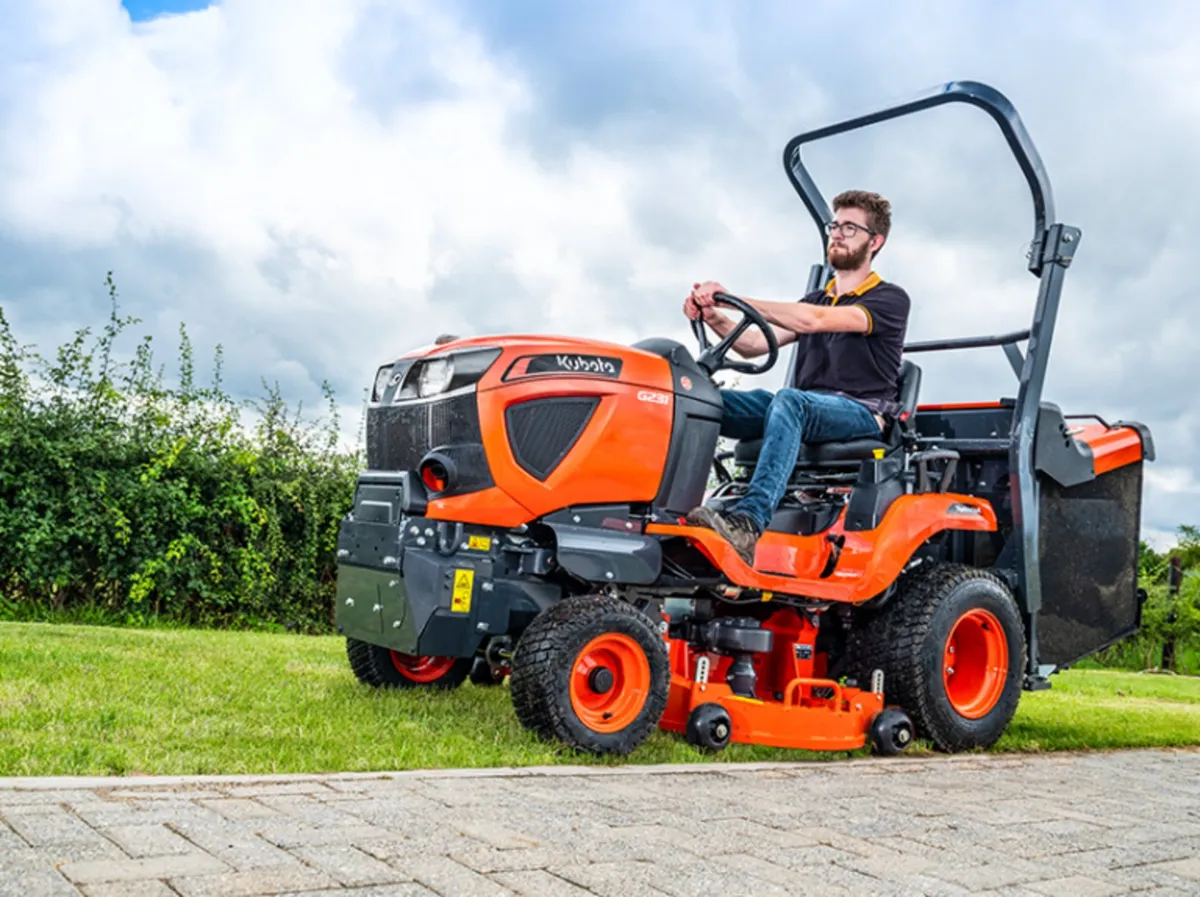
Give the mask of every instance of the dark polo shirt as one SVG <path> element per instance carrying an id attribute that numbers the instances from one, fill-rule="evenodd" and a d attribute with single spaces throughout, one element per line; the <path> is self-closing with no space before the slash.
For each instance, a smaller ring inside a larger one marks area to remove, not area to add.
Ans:
<path id="1" fill-rule="evenodd" d="M 799 334 L 796 341 L 799 357 L 793 387 L 800 389 L 840 394 L 858 401 L 875 413 L 890 416 L 898 410 L 899 374 L 911 300 L 902 288 L 883 280 L 873 271 L 866 281 L 853 291 L 837 296 L 833 295 L 836 282 L 831 280 L 827 287 L 804 296 L 800 302 L 823 306 L 859 306 L 865 311 L 868 319 L 868 331 L 864 333 L 847 332 Z"/>

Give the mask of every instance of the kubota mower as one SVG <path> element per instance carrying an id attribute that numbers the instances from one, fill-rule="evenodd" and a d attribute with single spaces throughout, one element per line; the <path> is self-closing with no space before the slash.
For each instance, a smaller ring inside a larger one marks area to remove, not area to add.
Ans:
<path id="1" fill-rule="evenodd" d="M 713 346 L 697 322 L 698 355 L 670 339 L 649 339 L 629 347 L 564 337 L 514 336 L 459 339 L 410 353 L 379 369 L 367 414 L 367 465 L 340 533 L 337 620 L 358 678 L 381 687 L 509 681 L 519 721 L 543 736 L 598 753 L 628 753 L 661 726 L 708 750 L 739 742 L 812 749 L 899 751 L 921 736 L 947 752 L 993 745 L 1013 717 L 1022 690 L 1049 687 L 1049 675 L 1137 630 L 1143 596 L 1136 583 L 1143 468 L 1154 452 L 1145 426 L 1064 413 L 1041 397 L 1063 281 L 1080 243 L 1080 230 L 1057 222 L 1047 175 L 1013 107 L 985 84 L 955 82 L 914 100 L 798 136 L 785 147 L 785 171 L 822 233 L 832 215 L 799 155 L 807 142 L 950 102 L 972 103 L 996 120 L 1032 191 L 1035 223 L 1028 268 L 1039 284 L 1030 328 L 1005 335 L 908 344 L 897 389 L 903 409 L 881 439 L 802 445 L 788 491 L 749 565 L 714 531 L 685 524 L 684 515 L 705 499 L 710 470 L 720 479 L 708 502 L 731 502 L 746 488 L 760 445 L 742 441 L 728 458 L 716 457 L 723 399 L 711 376 L 726 368 L 756 374 L 772 368 L 780 352 L 771 329 L 755 308 L 732 295 L 719 298 L 744 316 L 734 333 Z M 1002 347 L 1017 377 L 1016 397 L 952 405 L 919 405 L 919 352 Z M 758 364 L 729 358 L 732 341 L 749 326 L 763 330 L 770 352 Z M 807 290 L 827 282 L 829 271 L 815 264 Z"/>

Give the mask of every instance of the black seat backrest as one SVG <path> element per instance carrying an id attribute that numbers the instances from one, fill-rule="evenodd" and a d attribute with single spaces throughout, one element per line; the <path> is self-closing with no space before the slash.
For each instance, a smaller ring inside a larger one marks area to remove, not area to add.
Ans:
<path id="1" fill-rule="evenodd" d="M 904 360 L 901 365 L 899 375 L 899 398 L 900 410 L 897 416 L 902 420 L 907 421 L 911 419 L 915 413 L 918 404 L 922 373 L 920 367 L 908 360 Z"/>
<path id="2" fill-rule="evenodd" d="M 900 367 L 898 399 L 900 407 L 887 435 L 889 443 L 898 444 L 901 431 L 910 430 L 915 428 L 914 416 L 918 405 L 922 374 L 921 367 L 908 360 L 903 360 Z"/>

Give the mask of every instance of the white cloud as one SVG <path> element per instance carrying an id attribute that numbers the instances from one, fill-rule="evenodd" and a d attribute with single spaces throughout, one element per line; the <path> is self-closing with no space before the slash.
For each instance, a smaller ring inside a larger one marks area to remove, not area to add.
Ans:
<path id="1" fill-rule="evenodd" d="M 1194 356 L 1187 266 L 1200 193 L 1183 148 L 1194 146 L 1196 60 L 1186 36 L 1195 14 L 1184 4 L 1133 22 L 1118 6 L 1083 14 L 1030 6 L 844 10 L 829 4 L 796 13 L 789 5 L 606 12 L 602 38 L 565 29 L 573 45 L 528 54 L 489 33 L 483 5 L 468 13 L 440 1 L 228 0 L 206 10 L 131 26 L 116 0 L 35 0 L 3 14 L 0 61 L 0 253 L 26 262 L 0 289 L 6 310 L 44 346 L 66 328 L 103 319 L 102 270 L 114 266 L 127 306 L 167 339 L 186 320 L 201 355 L 217 341 L 225 345 L 229 384 L 253 392 L 264 375 L 312 405 L 321 378 L 336 383 L 352 428 L 359 394 L 379 361 L 447 331 L 555 331 L 629 342 L 652 335 L 691 339 L 677 310 L 692 279 L 715 278 L 753 297 L 796 297 L 820 243 L 783 175 L 778 152 L 795 131 L 955 76 L 993 81 L 1018 102 L 1059 189 L 1061 217 L 1085 228 L 1084 250 L 1070 275 L 1050 375 L 1056 398 L 1072 409 L 1145 420 L 1154 426 L 1164 469 L 1195 467 L 1200 401 L 1172 368 Z M 1023 268 L 1030 215 L 1023 183 L 991 122 L 975 110 L 946 110 L 813 150 L 813 168 L 830 190 L 866 183 L 894 198 L 897 226 L 880 268 L 914 294 L 913 339 L 1027 327 L 1036 284 Z M 922 359 L 930 399 L 1010 395 L 1016 386 L 999 349 Z M 1186 513 L 1193 483 L 1162 474 L 1148 482 L 1148 513 L 1162 530 Z M 835 38 L 852 20 L 893 36 L 866 54 L 842 54 Z M 1140 208 L 1145 197 L 1177 199 L 1179 207 Z M 1043 60 L 1027 66 L 1020 47 Z M 1153 387 L 1136 381 L 1149 368 Z"/>

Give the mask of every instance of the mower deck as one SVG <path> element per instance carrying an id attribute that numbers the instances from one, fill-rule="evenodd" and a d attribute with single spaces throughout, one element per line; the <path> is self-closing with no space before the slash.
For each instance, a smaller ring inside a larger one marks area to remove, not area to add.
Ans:
<path id="1" fill-rule="evenodd" d="M 685 734 L 696 710 L 703 705 L 719 705 L 729 716 L 727 741 L 795 749 L 833 751 L 854 751 L 866 744 L 871 723 L 884 708 L 884 694 L 841 685 L 830 679 L 796 677 L 790 680 L 779 697 L 752 698 L 735 694 L 718 668 L 726 665 L 712 663 L 708 655 L 694 653 L 681 641 L 671 647 L 672 672 L 667 707 L 659 724 L 660 729 Z"/>

